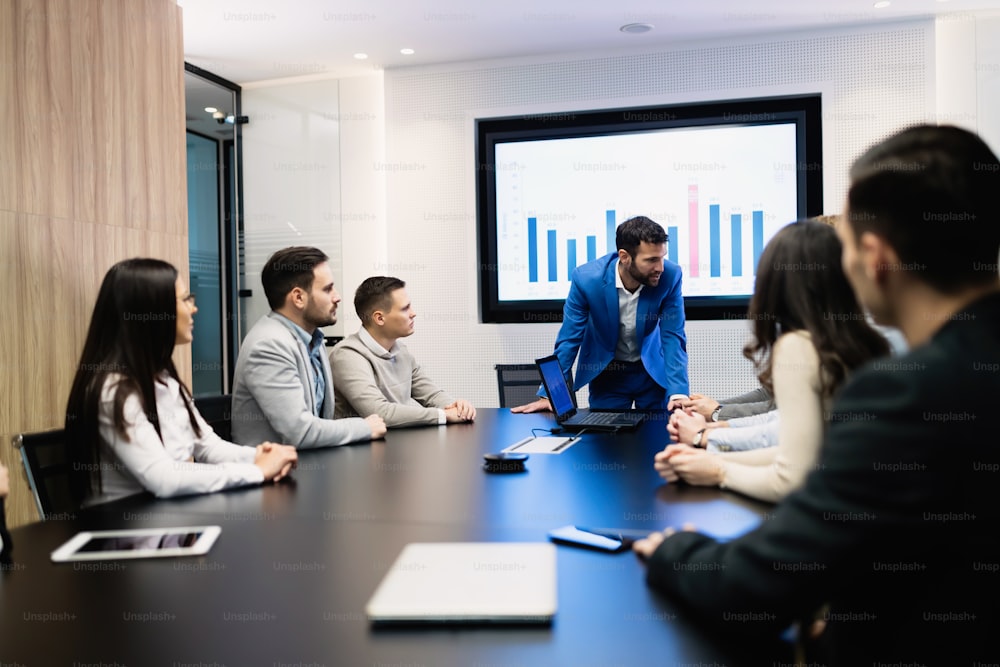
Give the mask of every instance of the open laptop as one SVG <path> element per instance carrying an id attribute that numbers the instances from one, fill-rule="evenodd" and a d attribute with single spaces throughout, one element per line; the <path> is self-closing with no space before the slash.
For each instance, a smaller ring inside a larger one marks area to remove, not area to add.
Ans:
<path id="1" fill-rule="evenodd" d="M 571 389 L 555 354 L 535 360 L 557 421 L 562 428 L 572 431 L 590 430 L 595 431 L 613 431 L 634 429 L 645 420 L 645 414 L 632 410 L 599 410 L 577 409 L 575 394 Z"/>
<path id="2" fill-rule="evenodd" d="M 366 606 L 366 616 L 374 624 L 445 623 L 466 623 L 551 624 L 557 608 L 556 548 L 549 543 L 413 543 L 406 545 L 381 582 Z"/>

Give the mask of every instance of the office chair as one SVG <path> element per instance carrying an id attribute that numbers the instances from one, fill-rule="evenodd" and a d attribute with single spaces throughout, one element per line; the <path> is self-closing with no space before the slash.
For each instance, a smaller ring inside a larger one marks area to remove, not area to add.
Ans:
<path id="1" fill-rule="evenodd" d="M 537 391 L 542 382 L 536 364 L 496 364 L 496 368 L 499 394 L 499 404 L 501 408 L 513 407 L 531 402 L 537 399 Z"/>
<path id="2" fill-rule="evenodd" d="M 12 444 L 19 450 L 30 488 L 35 500 L 41 520 L 45 520 L 56 513 L 69 514 L 79 509 L 78 504 L 73 500 L 70 488 L 70 478 L 71 468 L 68 449 L 63 429 L 58 429 L 44 432 L 19 434 L 13 437 Z"/>
<path id="3" fill-rule="evenodd" d="M 194 399 L 194 404 L 198 411 L 219 437 L 231 442 L 232 426 L 232 398 L 230 393 L 226 395 L 199 397 Z"/>

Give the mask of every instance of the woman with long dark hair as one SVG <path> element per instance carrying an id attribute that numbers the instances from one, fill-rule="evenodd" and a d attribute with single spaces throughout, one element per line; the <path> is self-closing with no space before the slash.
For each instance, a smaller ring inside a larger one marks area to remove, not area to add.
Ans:
<path id="1" fill-rule="evenodd" d="M 269 442 L 252 449 L 221 440 L 195 409 L 190 392 L 178 376 L 172 357 L 174 346 L 189 344 L 193 339 L 194 296 L 188 292 L 175 267 L 161 260 L 137 258 L 120 261 L 107 272 L 100 289 L 68 402 L 65 427 L 72 458 L 72 484 L 74 496 L 81 504 L 103 502 L 147 490 L 159 497 L 208 492 L 283 478 L 298 460 L 295 448 Z"/>
<path id="2" fill-rule="evenodd" d="M 778 501 L 801 484 L 816 462 L 833 395 L 855 368 L 890 351 L 886 339 L 869 325 L 864 312 L 846 278 L 841 265 L 841 245 L 832 226 L 808 219 L 785 226 L 771 239 L 761 256 L 748 315 L 753 331 L 753 339 L 744 349 L 744 355 L 755 363 L 762 386 L 772 393 L 780 417 L 777 446 L 749 451 L 713 453 L 687 444 L 672 444 L 656 455 L 654 466 L 667 481 L 681 479 L 694 485 L 719 485 L 766 501 Z M 674 439 L 700 445 L 708 427 L 702 415 L 675 412 L 668 429 Z"/>

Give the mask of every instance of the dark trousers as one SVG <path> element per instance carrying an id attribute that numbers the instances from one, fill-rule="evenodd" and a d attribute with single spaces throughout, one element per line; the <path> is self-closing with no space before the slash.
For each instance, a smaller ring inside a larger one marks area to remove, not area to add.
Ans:
<path id="1" fill-rule="evenodd" d="M 668 402 L 666 390 L 655 381 L 645 369 L 641 361 L 629 362 L 614 360 L 596 377 L 590 383 L 590 408 L 595 409 L 628 409 L 633 407 L 633 402 L 637 409 L 650 410 L 665 410 Z"/>

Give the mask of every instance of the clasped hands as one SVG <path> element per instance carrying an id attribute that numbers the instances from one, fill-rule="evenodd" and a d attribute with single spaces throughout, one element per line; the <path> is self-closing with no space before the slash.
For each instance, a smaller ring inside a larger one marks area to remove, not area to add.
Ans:
<path id="1" fill-rule="evenodd" d="M 470 422 L 475 420 L 476 414 L 476 409 L 468 401 L 459 399 L 448 405 L 443 408 L 445 412 L 448 423 Z"/>
<path id="2" fill-rule="evenodd" d="M 265 442 L 256 447 L 254 462 L 263 472 L 265 480 L 277 482 L 286 477 L 297 464 L 297 451 L 294 446 Z"/>
<path id="3" fill-rule="evenodd" d="M 668 409 L 684 408 L 673 412 L 667 426 L 667 431 L 674 444 L 670 444 L 662 451 L 657 453 L 654 458 L 654 467 L 663 479 L 670 483 L 681 480 L 694 485 L 717 485 L 723 480 L 723 472 L 717 458 L 703 449 L 691 446 L 698 432 L 713 428 L 714 424 L 709 424 L 704 416 L 697 411 L 697 405 L 683 405 L 681 401 L 672 401 Z M 644 559 L 650 558 L 664 540 L 677 532 L 674 528 L 669 527 L 662 531 L 651 533 L 648 537 L 635 541 L 632 550 Z M 692 524 L 684 524 L 682 530 L 688 531 L 696 530 Z M 695 395 L 691 399 L 700 399 L 704 397 Z"/>
<path id="4" fill-rule="evenodd" d="M 716 456 L 703 449 L 692 446 L 698 432 L 710 430 L 714 425 L 708 423 L 704 416 L 689 407 L 683 410 L 674 410 L 667 426 L 667 431 L 674 444 L 670 444 L 654 456 L 654 467 L 663 479 L 668 482 L 675 482 L 681 480 L 693 485 L 712 486 L 720 484 L 723 480 L 723 468 Z M 670 407 L 674 408 L 677 402 L 672 402 Z M 703 434 L 702 445 L 707 437 Z"/>

